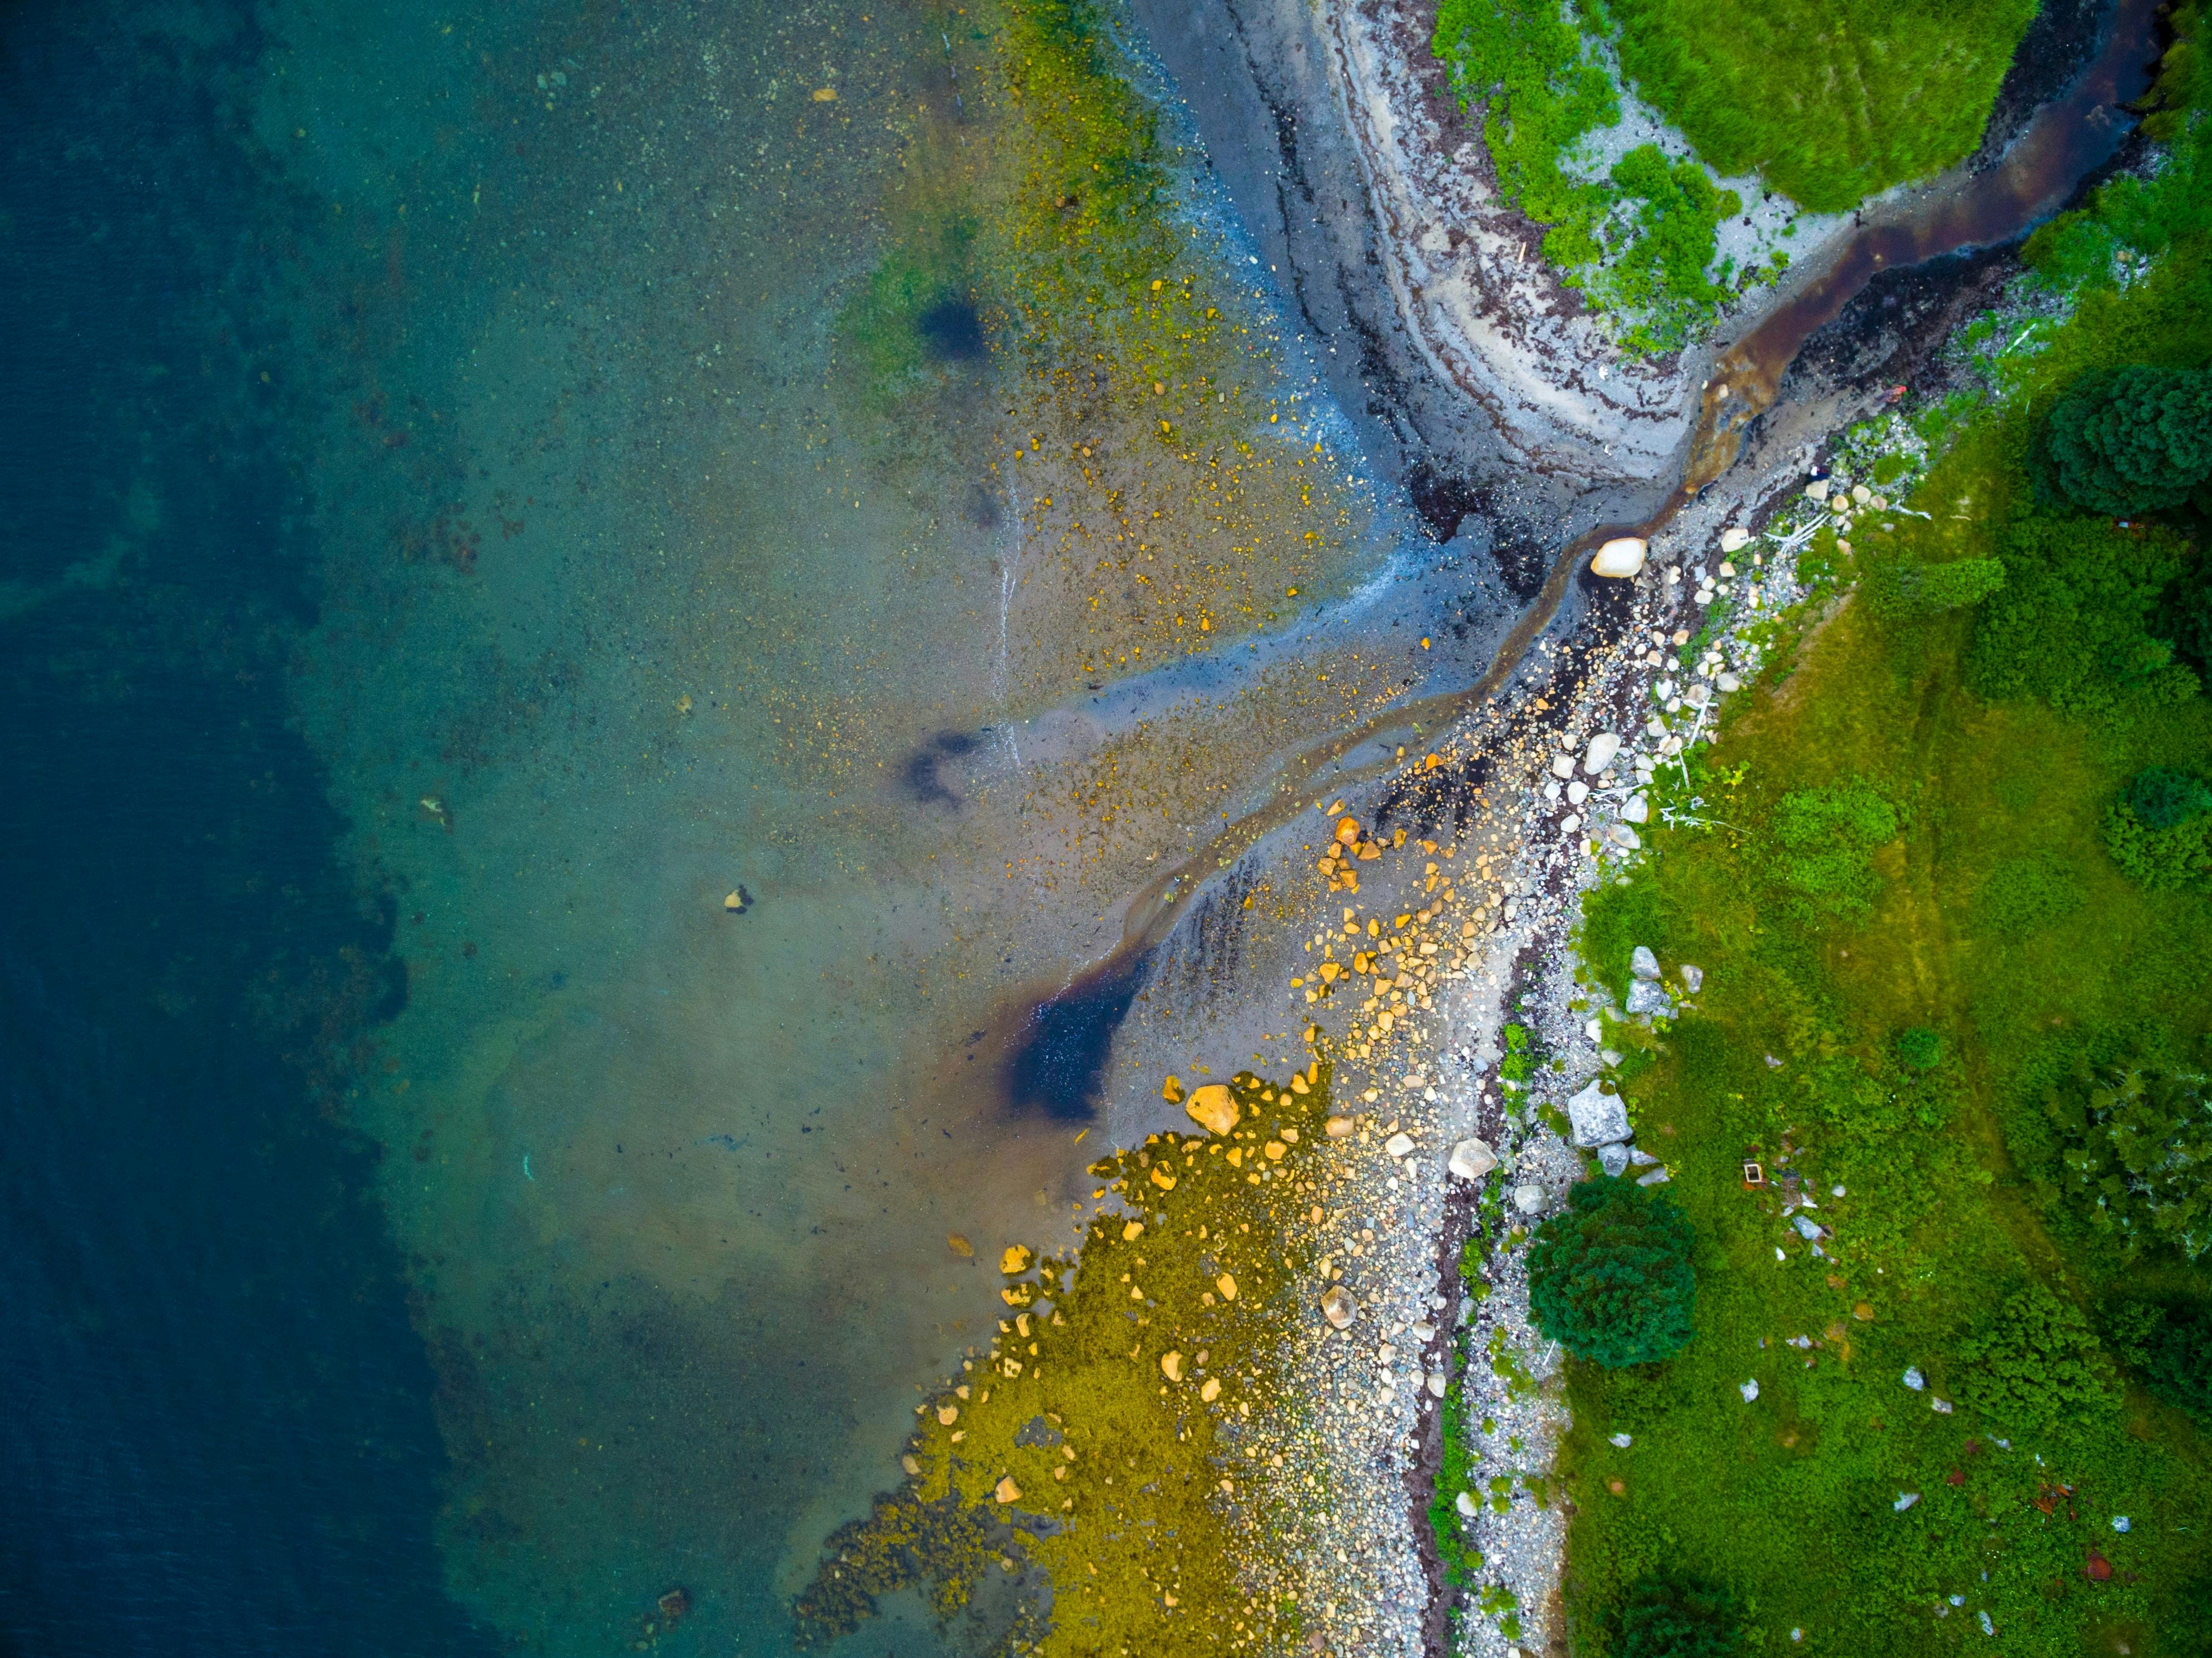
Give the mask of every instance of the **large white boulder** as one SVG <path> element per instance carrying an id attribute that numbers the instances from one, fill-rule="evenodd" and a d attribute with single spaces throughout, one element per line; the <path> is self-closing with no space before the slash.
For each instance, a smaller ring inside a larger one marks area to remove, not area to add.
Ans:
<path id="1" fill-rule="evenodd" d="M 1492 1148 L 1479 1137 L 1461 1140 L 1453 1149 L 1448 1160 L 1447 1168 L 1452 1175 L 1462 1180 L 1477 1181 L 1498 1166 L 1498 1160 Z"/>
<path id="2" fill-rule="evenodd" d="M 1567 1102 L 1573 1144 L 1579 1149 L 1592 1149 L 1629 1139 L 1632 1133 L 1624 1101 L 1620 1096 L 1606 1091 L 1601 1080 L 1594 1080 Z"/>
<path id="3" fill-rule="evenodd" d="M 1591 573 L 1601 577 L 1625 578 L 1635 576 L 1644 565 L 1648 547 L 1647 542 L 1642 537 L 1625 537 L 1607 540 L 1597 549 L 1590 566 Z"/>
<path id="4" fill-rule="evenodd" d="M 1594 775 L 1605 770 L 1620 752 L 1620 738 L 1617 733 L 1608 731 L 1597 732 L 1591 739 L 1583 761 L 1585 773 Z"/>

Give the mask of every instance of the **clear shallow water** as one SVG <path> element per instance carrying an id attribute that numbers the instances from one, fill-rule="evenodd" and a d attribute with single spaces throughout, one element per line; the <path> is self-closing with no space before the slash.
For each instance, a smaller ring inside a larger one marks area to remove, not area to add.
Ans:
<path id="1" fill-rule="evenodd" d="M 7 955 L 15 1393 L 6 1626 L 28 1650 L 621 1649 L 778 1649 L 822 1537 L 889 1481 L 914 1396 L 988 1327 L 1000 1244 L 1050 1240 L 1089 1194 L 1075 1124 L 1011 1112 L 980 1035 L 1011 993 L 1103 952 L 1150 861 L 1189 847 L 1267 753 L 1327 729 L 1370 683 L 1259 664 L 1192 696 L 1115 701 L 1114 681 L 1274 623 L 1369 574 L 1368 510 L 1287 378 L 1265 301 L 1202 216 L 1170 215 L 1170 285 L 1194 272 L 1224 326 L 1212 355 L 1144 355 L 1188 325 L 1146 323 L 978 355 L 1012 315 L 1054 316 L 1051 269 L 1014 222 L 1001 270 L 948 267 L 946 225 L 1015 213 L 1033 156 L 997 39 L 961 11 L 288 6 L 142 9 L 10 18 L 9 289 L 19 321 L 3 604 L 13 689 Z M 977 297 L 890 347 L 869 297 L 900 279 L 902 249 L 927 280 Z M 896 1607 L 855 1649 L 927 1651 L 935 1637 Z M 673 1631 L 653 1624 L 656 1597 L 682 1585 L 694 1609 Z"/>

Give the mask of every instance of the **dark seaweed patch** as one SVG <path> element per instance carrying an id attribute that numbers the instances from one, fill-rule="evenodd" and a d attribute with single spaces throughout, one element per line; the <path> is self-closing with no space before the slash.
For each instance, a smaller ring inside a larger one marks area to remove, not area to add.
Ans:
<path id="1" fill-rule="evenodd" d="M 1150 951 L 1125 959 L 1110 960 L 1101 969 L 1038 1003 L 1031 1011 L 1006 1064 L 1009 1102 L 1018 1110 L 1040 1109 L 1057 1120 L 1088 1121 L 1095 1113 L 1114 1038 L 1150 968 Z"/>

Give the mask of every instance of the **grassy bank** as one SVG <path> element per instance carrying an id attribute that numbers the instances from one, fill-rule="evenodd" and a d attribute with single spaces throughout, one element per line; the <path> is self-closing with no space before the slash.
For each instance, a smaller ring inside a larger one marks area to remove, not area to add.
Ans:
<path id="1" fill-rule="evenodd" d="M 1654 829 L 1652 856 L 1588 906 L 1585 970 L 1618 992 L 1634 944 L 1705 969 L 1703 993 L 1623 1068 L 1638 1132 L 1680 1149 L 1675 1191 L 1703 1239 L 1697 1339 L 1666 1365 L 1572 1373 L 1571 1607 L 1591 1651 L 1612 1651 L 1630 1584 L 1654 1574 L 1692 1574 L 1731 1595 L 1752 1648 L 1866 1656 L 1974 1647 L 2024 1654 L 2200 1654 L 2212 1616 L 2212 1254 L 2154 1233 L 2212 1197 L 2212 1174 L 2186 1155 L 2108 1185 L 2118 1079 L 2200 1077 L 2212 1054 L 2212 882 L 2182 872 L 2148 882 L 2125 834 L 2149 777 L 2212 779 L 2212 711 L 2191 616 L 2203 609 L 2207 525 L 2199 504 L 2119 521 L 2052 497 L 2043 445 L 2056 399 L 2116 363 L 2199 367 L 2212 361 L 2212 293 L 2198 178 L 2207 128 L 2180 76 L 2166 80 L 2172 155 L 2153 184 L 2124 181 L 2039 240 L 2045 322 L 2034 349 L 1990 359 L 1990 398 L 1929 421 L 1953 440 L 1927 472 L 1879 429 L 1845 446 L 1841 470 L 1928 517 L 1861 505 L 1849 535 L 1824 531 L 1814 552 L 1839 584 L 1778 635 L 1767 671 L 1676 787 L 1707 824 Z"/>

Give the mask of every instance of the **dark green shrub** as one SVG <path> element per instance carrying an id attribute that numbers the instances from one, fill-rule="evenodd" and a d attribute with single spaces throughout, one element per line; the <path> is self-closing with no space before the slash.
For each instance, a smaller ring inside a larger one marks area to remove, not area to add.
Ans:
<path id="1" fill-rule="evenodd" d="M 2140 822 L 2151 829 L 2168 829 L 2212 810 L 2212 788 L 2191 774 L 2167 766 L 2147 768 L 2130 780 L 2124 799 Z"/>
<path id="2" fill-rule="evenodd" d="M 2046 1428 L 2064 1419 L 2116 1407 L 2120 1396 L 2107 1360 L 2089 1323 L 2078 1308 L 2038 1284 L 2015 1293 L 1968 1333 L 1957 1350 L 1965 1367 L 1960 1391 L 1964 1399 L 1998 1424 L 2028 1430 Z"/>
<path id="3" fill-rule="evenodd" d="M 2114 515 L 2135 514 L 2179 507 L 2212 475 L 2212 372 L 2133 365 L 2086 374 L 2052 410 L 2040 439 L 2047 487 L 2087 511 Z"/>
<path id="4" fill-rule="evenodd" d="M 1901 1033 L 1895 1040 L 1894 1051 L 1900 1064 L 1914 1072 L 1928 1072 L 1942 1063 L 1947 1050 L 1941 1033 L 1926 1027 L 1913 1027 Z"/>
<path id="5" fill-rule="evenodd" d="M 2185 1302 L 2166 1305 L 2148 1302 L 2129 1302 L 2114 1308 L 2107 1318 L 2112 1341 L 2120 1356 L 2142 1376 L 2153 1394 L 2212 1426 L 2212 1306 Z"/>
<path id="6" fill-rule="evenodd" d="M 1692 1259 L 1695 1239 L 1686 1216 L 1671 1199 L 1626 1180 L 1601 1177 L 1581 1182 L 1570 1193 L 1568 1209 L 1540 1226 L 1528 1253 L 1530 1310 L 1539 1327 L 1577 1357 L 1613 1368 L 1660 1361 L 1680 1351 L 1693 1334 L 1696 1281 Z"/>
<path id="7" fill-rule="evenodd" d="M 2121 531 L 2102 519 L 2035 514 L 2007 526 L 1998 544 L 2007 580 L 1978 608 L 1966 665 L 1967 683 L 1987 699 L 2036 696 L 2064 713 L 2093 719 L 2111 714 L 2124 695 L 2174 701 L 2196 694 L 2196 675 L 2171 659 L 2171 648 L 2148 634 L 2164 592 L 2183 568 L 2185 544 L 2164 531 Z"/>
<path id="8" fill-rule="evenodd" d="M 1741 1631 L 1732 1599 L 1722 1587 L 1693 1576 L 1645 1577 L 1631 1587 L 1620 1611 L 1619 1632 L 1612 1648 L 1614 1658 L 1732 1658 L 1741 1650 Z"/>
<path id="9" fill-rule="evenodd" d="M 2170 1243 L 2193 1260 L 2212 1247 L 2212 1107 L 2208 1106 L 2205 1076 L 2199 1071 L 2137 1060 L 2099 1069 L 2081 1063 L 2048 1093 L 2045 1106 L 2066 1141 L 2064 1188 L 2086 1210 L 2092 1224 L 2136 1248 L 2148 1243 Z"/>
<path id="10" fill-rule="evenodd" d="M 1778 803 L 1768 824 L 1772 841 L 1768 860 L 1770 873 L 1796 900 L 1792 907 L 1805 921 L 1829 919 L 1864 920 L 1881 890 L 1871 860 L 1875 850 L 1896 838 L 1902 826 L 1897 810 L 1881 793 L 1861 780 L 1844 784 L 1789 793 Z"/>
<path id="11" fill-rule="evenodd" d="M 2106 849 L 2124 873 L 2147 888 L 2172 890 L 2212 885 L 2212 815 L 2200 815 L 2161 829 L 2149 827 L 2129 803 L 2123 801 L 2108 811 L 2102 832 Z"/>

